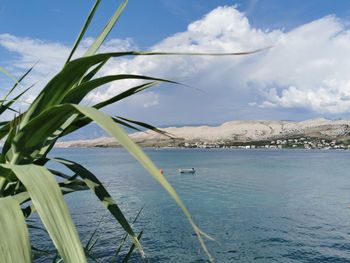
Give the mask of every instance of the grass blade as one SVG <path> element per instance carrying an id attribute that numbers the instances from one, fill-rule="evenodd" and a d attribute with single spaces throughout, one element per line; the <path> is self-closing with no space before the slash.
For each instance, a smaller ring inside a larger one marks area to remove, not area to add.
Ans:
<path id="1" fill-rule="evenodd" d="M 136 245 L 132 244 L 128 252 L 124 258 L 122 262 L 123 263 L 127 263 L 129 261 L 130 257 L 132 254 L 135 248 L 135 246 Z M 142 236 L 143 232 L 142 230 L 138 236 L 139 241 L 140 240 Z"/>
<path id="2" fill-rule="evenodd" d="M 0 242 L 0 263 L 31 263 L 31 246 L 30 246 L 28 230 L 26 225 L 25 220 L 20 207 L 17 201 L 10 197 L 0 198 Z"/>
<path id="3" fill-rule="evenodd" d="M 88 241 L 85 246 L 85 250 L 89 251 L 89 253 L 92 249 L 94 245 L 94 244 L 98 238 L 94 239 L 96 240 L 94 242 L 93 240 L 95 237 L 97 233 L 98 229 L 99 229 L 103 219 L 103 217 L 101 217 L 100 222 L 99 220 L 98 224 L 90 236 L 89 240 Z"/>
<path id="4" fill-rule="evenodd" d="M 6 101 L 8 97 L 16 88 L 22 81 L 32 70 L 35 66 L 34 64 L 33 66 L 22 75 L 19 80 L 16 80 L 16 82 L 12 88 L 8 91 L 3 100 L 4 101 Z M 22 93 L 19 97 L 25 93 L 28 89 L 30 89 L 29 87 L 26 91 L 22 92 Z"/>
<path id="5" fill-rule="evenodd" d="M 116 251 L 112 260 L 111 261 L 111 262 L 115 262 L 116 261 L 121 250 L 125 243 L 128 236 L 127 234 L 126 234 L 121 241 Z M 141 213 L 143 209 L 144 208 L 141 208 L 134 219 L 132 223 L 133 225 L 136 222 Z"/>
<path id="6" fill-rule="evenodd" d="M 14 81 L 16 82 L 14 83 L 18 83 L 18 79 L 15 77 L 10 73 L 2 67 L 0 65 L 0 72 L 1 72 L 3 73 Z"/>
<path id="7" fill-rule="evenodd" d="M 66 64 L 69 62 L 80 43 L 91 22 L 96 11 L 101 1 L 102 0 L 96 0 L 94 5 L 91 10 L 80 32 L 69 55 L 65 64 Z"/>
<path id="8" fill-rule="evenodd" d="M 17 102 L 20 97 L 22 96 L 34 86 L 35 85 L 31 85 L 31 86 L 27 88 L 15 97 L 12 99 L 8 101 L 9 102 L 5 104 L 3 103 L 7 100 L 2 101 L 1 105 L 0 106 L 0 114 L 1 114 L 8 109 L 9 109 L 18 113 L 19 113 L 19 112 L 12 109 L 10 107 L 13 103 Z"/>
<path id="9" fill-rule="evenodd" d="M 90 56 L 96 53 L 96 52 L 100 47 L 112 29 L 119 18 L 122 12 L 126 6 L 128 0 L 123 0 L 121 4 L 120 4 L 118 8 L 105 26 L 103 30 L 86 52 L 84 56 Z"/>

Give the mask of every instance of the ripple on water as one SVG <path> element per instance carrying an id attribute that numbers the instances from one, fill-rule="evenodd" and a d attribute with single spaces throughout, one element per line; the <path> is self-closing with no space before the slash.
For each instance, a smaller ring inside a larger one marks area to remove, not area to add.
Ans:
<path id="1" fill-rule="evenodd" d="M 205 232 L 215 238 L 217 242 L 206 242 L 217 262 L 343 262 L 350 262 L 350 209 L 346 208 L 350 201 L 350 183 L 348 171 L 350 171 L 349 152 L 315 151 L 291 151 L 175 150 L 146 150 L 155 162 L 165 171 L 165 175 L 179 193 L 190 210 L 194 219 Z M 155 181 L 142 170 L 126 152 L 116 149 L 64 149 L 55 151 L 60 155 L 78 161 L 83 159 L 85 164 L 100 176 L 129 219 L 133 218 L 142 206 L 144 208 L 140 218 L 134 226 L 137 232 L 144 230 L 142 241 L 150 262 L 207 262 L 204 253 L 199 248 L 198 242 L 181 211 Z M 78 224 L 78 229 L 85 243 L 102 218 L 99 234 L 99 240 L 94 250 L 96 256 L 104 262 L 108 262 L 123 236 L 123 232 L 92 194 L 85 193 L 67 198 L 74 219 Z M 41 249 L 47 247 L 47 239 L 44 234 L 37 234 L 32 237 Z M 181 167 L 196 167 L 196 175 L 180 175 L 176 170 Z M 134 254 L 130 262 L 140 262 L 140 255 Z M 129 244 L 122 251 L 122 256 L 127 252 Z"/>

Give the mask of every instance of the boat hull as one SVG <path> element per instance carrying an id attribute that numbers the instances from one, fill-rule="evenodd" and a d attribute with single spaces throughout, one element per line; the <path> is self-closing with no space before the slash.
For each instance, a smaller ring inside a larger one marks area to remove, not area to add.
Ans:
<path id="1" fill-rule="evenodd" d="M 179 173 L 188 173 L 192 174 L 196 172 L 195 171 L 194 168 L 191 168 L 187 169 L 178 169 Z"/>

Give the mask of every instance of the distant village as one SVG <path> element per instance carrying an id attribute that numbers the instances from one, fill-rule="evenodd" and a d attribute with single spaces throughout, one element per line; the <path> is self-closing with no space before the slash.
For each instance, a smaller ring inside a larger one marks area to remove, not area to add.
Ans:
<path id="1" fill-rule="evenodd" d="M 304 149 L 350 149 L 350 143 L 338 142 L 336 140 L 320 139 L 316 138 L 300 137 L 302 138 L 286 139 L 280 139 L 268 141 L 247 142 L 241 143 L 234 142 L 230 141 L 224 141 L 224 140 L 213 143 L 203 142 L 185 142 L 180 145 L 180 147 L 191 148 L 204 148 L 208 149 L 213 148 L 253 149 L 259 148 L 270 149 L 283 149 L 287 148 Z"/>

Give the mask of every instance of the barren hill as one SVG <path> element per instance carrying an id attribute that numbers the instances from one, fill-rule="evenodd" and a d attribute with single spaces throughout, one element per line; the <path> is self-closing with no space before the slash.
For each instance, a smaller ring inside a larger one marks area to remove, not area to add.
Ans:
<path id="1" fill-rule="evenodd" d="M 219 126 L 200 126 L 170 127 L 162 129 L 175 137 L 171 138 L 159 134 L 149 130 L 145 132 L 138 132 L 130 135 L 134 141 L 143 146 L 176 146 L 181 145 L 186 142 L 201 142 L 214 143 L 222 141 L 227 142 L 249 142 L 302 137 L 307 137 L 327 139 L 331 139 L 346 140 L 350 139 L 350 120 L 337 120 L 335 121 L 321 118 L 298 122 L 290 121 L 249 120 L 243 120 L 226 122 Z M 62 142 L 58 143 L 57 147 L 115 147 L 119 145 L 114 139 L 107 137 L 96 138 L 98 139 Z"/>

